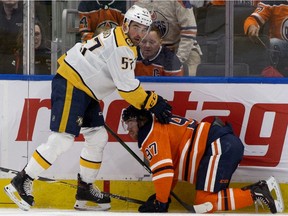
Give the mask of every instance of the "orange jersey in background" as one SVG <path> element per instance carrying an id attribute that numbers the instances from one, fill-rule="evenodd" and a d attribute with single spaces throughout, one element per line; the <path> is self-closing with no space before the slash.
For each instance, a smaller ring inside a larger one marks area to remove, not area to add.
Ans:
<path id="1" fill-rule="evenodd" d="M 80 20 L 79 27 L 79 31 L 82 37 L 82 41 L 84 41 L 92 38 L 95 33 L 97 34 L 107 29 L 116 27 L 117 26 L 122 25 L 124 17 L 124 13 L 126 10 L 126 1 L 116 1 L 112 4 L 107 6 L 100 5 L 97 1 L 81 1 L 78 7 L 79 16 Z"/>
<path id="2" fill-rule="evenodd" d="M 288 25 L 288 3 L 285 1 L 276 1 L 280 3 L 278 4 L 268 4 L 262 3 L 264 2 L 259 3 L 257 8 L 245 21 L 244 25 L 244 29 L 245 33 L 247 32 L 250 25 L 257 25 L 261 26 L 265 24 L 265 23 L 269 21 L 269 37 L 272 38 L 276 38 L 288 41 L 288 31 L 287 33 Z"/>

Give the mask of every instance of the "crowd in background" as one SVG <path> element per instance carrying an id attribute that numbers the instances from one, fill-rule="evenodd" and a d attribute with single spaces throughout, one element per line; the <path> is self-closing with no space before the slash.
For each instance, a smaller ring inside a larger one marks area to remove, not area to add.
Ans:
<path id="1" fill-rule="evenodd" d="M 137 63 L 138 71 L 144 71 L 135 75 L 144 76 L 200 76 L 200 68 L 204 68 L 204 75 L 206 70 L 208 76 L 210 68 L 215 76 L 224 76 L 225 54 L 225 1 L 218 1 L 214 0 L 208 1 L 177 1 L 173 0 L 161 1 L 137 0 L 139 1 L 129 1 L 130 5 L 135 4 L 145 7 L 149 10 L 152 16 L 154 29 L 158 28 L 159 33 L 155 34 L 155 38 L 151 39 L 152 35 L 148 35 L 149 38 L 139 45 Z M 240 67 L 239 76 L 267 76 L 284 77 L 288 76 L 288 35 L 287 31 L 288 25 L 288 1 L 280 1 L 234 0 L 233 3 L 235 8 L 234 21 L 234 69 L 237 76 L 236 66 L 240 64 L 245 66 L 247 70 Z M 1 0 L 0 7 L 0 74 L 23 74 L 23 1 L 15 0 Z M 123 16 L 128 5 L 126 1 L 113 1 L 91 0 L 89 1 L 80 1 L 77 9 L 79 13 L 79 31 L 82 43 L 91 38 L 96 34 L 122 24 Z M 35 46 L 35 74 L 53 74 L 51 67 L 52 12 L 51 1 L 35 1 L 35 21 L 34 40 Z M 148 50 L 154 55 L 150 56 L 143 55 Z M 219 65 L 223 66 L 220 72 L 216 72 Z"/>

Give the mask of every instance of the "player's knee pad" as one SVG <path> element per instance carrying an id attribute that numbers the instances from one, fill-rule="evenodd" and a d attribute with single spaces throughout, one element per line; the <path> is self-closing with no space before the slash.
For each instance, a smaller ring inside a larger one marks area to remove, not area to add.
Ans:
<path id="1" fill-rule="evenodd" d="M 83 157 L 90 160 L 97 161 L 102 161 L 102 157 L 104 148 L 106 145 L 108 141 L 108 134 L 104 126 L 100 126 L 102 127 L 84 128 L 82 129 L 82 133 L 85 139 L 84 147 L 81 153 L 81 157 Z"/>
<path id="2" fill-rule="evenodd" d="M 56 160 L 58 156 L 65 152 L 71 147 L 74 142 L 74 135 L 66 133 L 63 133 L 53 132 L 49 137 L 46 143 L 41 145 L 37 148 L 37 151 L 47 160 L 51 163 L 52 163 Z"/>

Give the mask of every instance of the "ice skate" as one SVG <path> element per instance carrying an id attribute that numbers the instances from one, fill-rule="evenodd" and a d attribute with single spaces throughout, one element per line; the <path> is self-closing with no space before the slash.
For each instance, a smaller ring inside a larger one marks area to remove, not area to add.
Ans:
<path id="1" fill-rule="evenodd" d="M 10 184 L 4 187 L 4 190 L 11 200 L 21 209 L 25 211 L 29 211 L 30 207 L 34 205 L 34 197 L 32 196 L 32 192 L 33 180 L 26 174 L 24 170 L 20 172 L 12 179 Z"/>
<path id="2" fill-rule="evenodd" d="M 270 177 L 266 180 L 262 180 L 256 183 L 242 188 L 242 190 L 245 190 L 250 189 L 251 193 L 256 205 L 259 204 L 263 206 L 263 204 L 267 206 L 270 209 L 271 213 L 280 213 L 284 211 L 284 205 L 282 196 L 280 188 L 276 180 L 272 175 L 271 177 Z M 272 194 L 272 193 L 275 194 L 275 199 Z"/>
<path id="3" fill-rule="evenodd" d="M 100 211 L 109 210 L 111 207 L 110 203 L 111 201 L 109 196 L 102 193 L 98 188 L 94 188 L 92 183 L 86 184 L 88 183 L 83 182 L 79 174 L 78 175 L 78 184 L 76 197 L 76 201 L 74 207 L 75 209 L 80 210 L 89 210 Z M 97 204 L 95 207 L 95 203 Z"/>

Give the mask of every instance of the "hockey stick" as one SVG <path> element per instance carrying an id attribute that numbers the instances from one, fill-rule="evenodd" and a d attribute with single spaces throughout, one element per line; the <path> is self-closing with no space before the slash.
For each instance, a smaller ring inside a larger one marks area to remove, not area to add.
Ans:
<path id="1" fill-rule="evenodd" d="M 102 192 L 102 193 L 107 195 L 112 198 L 116 199 L 133 203 L 138 204 L 143 204 L 146 202 L 144 201 L 132 198 L 126 197 L 119 195 L 106 192 Z M 49 183 L 58 183 L 63 184 L 67 186 L 69 186 L 73 188 L 77 188 L 77 185 L 73 184 L 63 181 L 59 181 L 54 179 L 43 177 L 38 177 L 37 180 L 42 181 Z M 2 167 L 0 167 L 0 171 L 17 175 L 19 172 L 19 171 Z"/>
<path id="2" fill-rule="evenodd" d="M 170 193 L 186 210 L 187 210 L 191 213 L 204 213 L 209 211 L 212 210 L 213 205 L 209 202 L 204 203 L 199 205 L 190 205 L 181 200 L 172 190 Z M 149 166 L 140 158 L 134 152 L 116 133 L 106 124 L 104 124 L 105 127 L 108 132 L 125 148 L 141 165 L 151 174 L 152 174 L 152 172 Z"/>
<path id="3" fill-rule="evenodd" d="M 140 164 L 151 174 L 152 172 L 149 166 L 143 161 L 141 160 L 143 159 L 139 158 L 137 154 L 135 154 L 135 153 L 120 137 L 106 124 L 104 124 L 105 129 L 122 145 Z"/>

